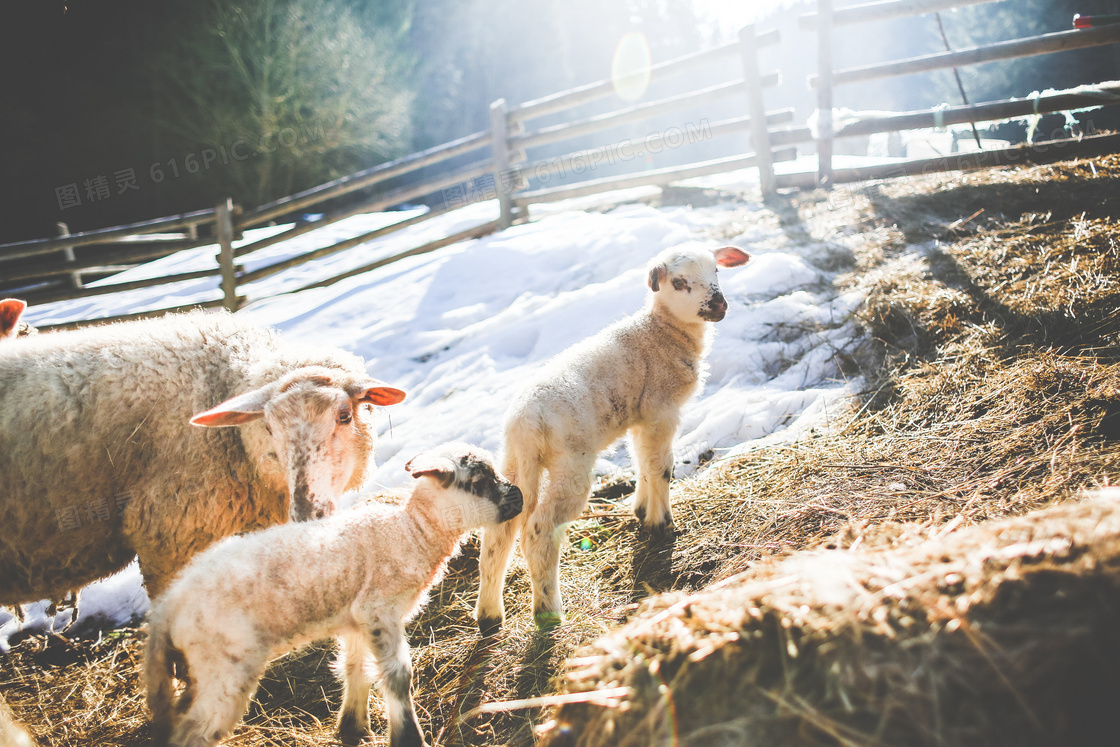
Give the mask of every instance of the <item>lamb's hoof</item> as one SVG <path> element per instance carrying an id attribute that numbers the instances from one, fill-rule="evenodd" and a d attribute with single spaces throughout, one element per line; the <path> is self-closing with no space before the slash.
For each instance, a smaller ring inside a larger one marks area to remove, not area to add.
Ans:
<path id="1" fill-rule="evenodd" d="M 336 735 L 339 742 L 346 747 L 358 747 L 368 739 L 372 739 L 372 732 L 361 733 L 359 732 L 343 732 L 339 731 Z"/>
<path id="2" fill-rule="evenodd" d="M 646 520 L 646 511 L 644 506 L 639 506 L 634 508 L 634 513 L 639 522 L 644 525 Z"/>
<path id="3" fill-rule="evenodd" d="M 491 637 L 496 635 L 500 632 L 503 622 L 502 618 L 498 617 L 479 617 L 477 622 L 480 633 L 483 637 Z"/>
<path id="4" fill-rule="evenodd" d="M 361 724 L 356 718 L 346 715 L 344 715 L 340 720 L 336 735 L 339 741 L 347 747 L 355 747 L 364 741 L 372 737 L 372 732 L 368 725 Z"/>
<path id="5" fill-rule="evenodd" d="M 556 630 L 563 622 L 562 614 L 560 612 L 548 611 L 539 611 L 534 614 L 534 620 L 535 626 L 538 632 L 546 633 Z"/>
<path id="6" fill-rule="evenodd" d="M 665 542 L 670 540 L 677 536 L 678 532 L 675 525 L 671 520 L 660 524 L 649 525 L 643 524 L 643 529 L 649 536 L 653 540 L 657 542 Z"/>
<path id="7" fill-rule="evenodd" d="M 367 740 L 372 738 L 372 731 L 348 731 L 344 732 L 340 730 L 336 735 L 340 743 L 347 747 L 357 747 Z"/>

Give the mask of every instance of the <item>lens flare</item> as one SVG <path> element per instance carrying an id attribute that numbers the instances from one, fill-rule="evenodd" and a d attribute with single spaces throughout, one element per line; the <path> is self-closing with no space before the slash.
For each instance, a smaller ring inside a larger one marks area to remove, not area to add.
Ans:
<path id="1" fill-rule="evenodd" d="M 644 34 L 637 32 L 628 32 L 619 41 L 612 60 L 611 73 L 612 82 L 615 92 L 624 100 L 630 102 L 639 100 L 646 92 L 650 79 L 651 54 L 649 44 Z"/>

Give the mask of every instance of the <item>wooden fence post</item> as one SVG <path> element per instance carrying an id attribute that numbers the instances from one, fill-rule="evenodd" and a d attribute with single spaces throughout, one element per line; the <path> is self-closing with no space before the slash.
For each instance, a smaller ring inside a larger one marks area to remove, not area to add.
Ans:
<path id="1" fill-rule="evenodd" d="M 516 185 L 511 177 L 508 135 L 508 107 L 505 99 L 500 99 L 490 104 L 490 114 L 495 187 L 501 212 L 500 225 L 502 229 L 509 227 L 513 221 L 513 204 L 511 192 Z M 511 188 L 507 190 L 507 182 Z"/>
<path id="2" fill-rule="evenodd" d="M 833 13 L 831 0 L 817 0 L 818 13 L 817 22 L 818 44 L 818 136 L 817 140 L 818 160 L 818 186 L 831 189 L 833 181 L 832 163 L 834 128 L 832 113 L 833 101 L 833 57 L 832 53 Z"/>
<path id="3" fill-rule="evenodd" d="M 231 312 L 237 311 L 239 304 L 236 291 L 236 269 L 234 263 L 233 236 L 234 235 L 232 218 L 233 206 L 231 197 L 216 206 L 217 215 L 216 220 L 217 236 L 220 247 L 218 258 L 221 275 L 221 287 L 224 297 L 223 306 Z"/>
<path id="4" fill-rule="evenodd" d="M 739 31 L 742 65 L 747 91 L 748 113 L 750 117 L 751 133 L 759 175 L 761 192 L 764 199 L 776 193 L 775 178 L 769 133 L 767 124 L 761 76 L 759 67 L 757 38 L 754 24 L 749 24 Z"/>
<path id="5" fill-rule="evenodd" d="M 80 271 L 69 272 L 70 284 L 72 288 L 79 289 L 83 287 L 81 275 Z M 68 226 L 65 222 L 58 222 L 56 225 L 56 235 L 60 237 L 65 237 L 71 235 Z M 76 260 L 75 252 L 73 247 L 66 247 L 62 249 L 65 261 L 73 264 Z"/>

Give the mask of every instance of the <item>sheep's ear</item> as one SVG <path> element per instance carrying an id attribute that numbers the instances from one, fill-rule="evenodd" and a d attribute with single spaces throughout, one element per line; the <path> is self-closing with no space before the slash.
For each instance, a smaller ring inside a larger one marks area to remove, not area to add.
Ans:
<path id="1" fill-rule="evenodd" d="M 438 457 L 421 454 L 410 460 L 405 466 L 406 471 L 410 472 L 415 479 L 427 475 L 437 478 L 445 488 L 450 486 L 455 476 L 455 464 L 449 459 L 445 457 Z"/>
<path id="2" fill-rule="evenodd" d="M 0 339 L 14 335 L 20 318 L 27 305 L 24 301 L 17 299 L 4 299 L 0 301 Z"/>
<path id="3" fill-rule="evenodd" d="M 263 417 L 265 406 L 271 395 L 271 390 L 268 386 L 248 393 L 234 397 L 211 409 L 197 414 L 191 418 L 190 423 L 194 425 L 206 427 L 225 427 L 241 425 Z"/>
<path id="4" fill-rule="evenodd" d="M 713 251 L 717 264 L 723 267 L 733 267 L 740 266 L 748 262 L 752 258 L 750 254 L 737 247 L 731 246 L 725 246 Z"/>
<path id="5" fill-rule="evenodd" d="M 366 402 L 379 406 L 386 406 L 396 404 L 406 399 L 406 392 L 375 379 L 369 379 L 347 387 L 347 393 L 361 402 Z"/>
<path id="6" fill-rule="evenodd" d="M 665 282 L 668 272 L 665 264 L 658 264 L 650 270 L 648 281 L 649 287 L 655 292 L 659 291 L 661 283 Z"/>

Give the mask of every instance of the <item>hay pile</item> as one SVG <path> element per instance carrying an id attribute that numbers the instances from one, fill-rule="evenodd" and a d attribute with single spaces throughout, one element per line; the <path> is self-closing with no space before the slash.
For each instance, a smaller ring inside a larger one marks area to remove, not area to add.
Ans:
<path id="1" fill-rule="evenodd" d="M 735 719 L 752 718 L 778 742 L 902 743 L 911 741 L 985 741 L 966 724 L 1022 722 L 987 740 L 1009 744 L 1034 726 L 1080 737 L 1056 719 L 1079 712 L 1039 706 L 1077 692 L 1089 706 L 1115 690 L 1107 681 L 1088 693 L 1075 682 L 1042 683 L 1089 640 L 1108 664 L 1113 639 L 1106 629 L 1114 594 L 1110 542 L 1097 548 L 1087 513 L 985 529 L 986 523 L 1019 516 L 1113 482 L 1120 469 L 1120 226 L 1111 214 L 1120 186 L 1120 157 L 874 184 L 843 195 L 808 194 L 773 205 L 771 217 L 796 243 L 828 242 L 820 261 L 851 268 L 844 284 L 866 289 L 865 323 L 877 345 L 843 367 L 870 382 L 864 397 L 848 412 L 831 413 L 831 427 L 792 443 L 752 452 L 672 485 L 678 537 L 664 545 L 647 543 L 626 506 L 632 483 L 604 485 L 563 549 L 562 582 L 569 622 L 549 637 L 532 631 L 528 574 L 516 556 L 506 590 L 508 627 L 494 639 L 480 640 L 471 615 L 477 587 L 477 541 L 468 544 L 409 631 L 414 663 L 416 707 L 425 732 L 441 745 L 532 745 L 536 724 L 558 716 L 547 740 L 594 735 L 603 723 L 644 724 L 646 738 L 675 734 L 696 744 L 769 743 Z M 97 641 L 26 640 L 0 659 L 0 692 L 41 745 L 138 747 L 147 743 L 147 719 L 138 672 L 145 631 L 118 631 Z M 340 692 L 329 667 L 333 645 L 324 643 L 282 658 L 271 667 L 245 720 L 226 744 L 244 747 L 330 745 Z M 572 704 L 555 714 L 540 705 L 570 688 L 575 698 L 617 682 L 635 691 L 612 700 L 619 708 Z M 1003 552 L 1016 532 L 1044 537 L 1066 531 L 1071 542 Z M 810 581 L 770 588 L 801 563 Z M 675 591 L 678 595 L 656 599 L 626 628 L 627 621 L 650 595 Z M 381 703 L 372 702 L 374 733 L 385 734 Z M 953 551 L 945 563 L 924 542 Z M 692 693 L 692 672 L 704 672 L 703 687 Z M 1099 509 L 1105 528 L 1116 520 L 1108 507 Z M 834 588 L 827 573 L 835 568 L 845 581 Z M 714 592 L 687 597 L 714 583 L 726 583 Z M 684 598 L 691 601 L 649 624 Z M 611 647 L 585 648 L 602 637 Z M 703 731 L 701 712 L 715 719 Z M 1008 689 L 1000 674 L 1023 687 Z"/>
<path id="2" fill-rule="evenodd" d="M 542 745 L 900 745 L 967 745 L 1090 744 L 1120 728 L 1120 715 L 1113 707 L 1120 692 L 1120 492 L 1112 497 L 1043 510 L 1023 517 L 988 523 L 904 549 L 807 551 L 764 564 L 707 592 L 657 597 L 631 624 L 595 642 L 594 653 L 573 661 L 568 678 L 572 691 L 624 688 L 610 703 L 586 702 L 560 707 Z"/>

